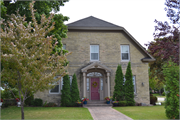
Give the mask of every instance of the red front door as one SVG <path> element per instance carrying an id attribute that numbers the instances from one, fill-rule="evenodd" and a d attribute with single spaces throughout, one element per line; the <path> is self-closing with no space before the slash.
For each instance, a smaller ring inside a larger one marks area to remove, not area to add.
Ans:
<path id="1" fill-rule="evenodd" d="M 100 100 L 100 96 L 98 91 L 99 89 L 99 78 L 91 78 L 91 100 Z"/>

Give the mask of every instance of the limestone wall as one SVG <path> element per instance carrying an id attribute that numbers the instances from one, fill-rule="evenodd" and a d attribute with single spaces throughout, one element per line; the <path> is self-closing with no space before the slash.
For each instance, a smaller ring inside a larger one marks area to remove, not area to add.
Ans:
<path id="1" fill-rule="evenodd" d="M 66 44 L 66 49 L 71 52 L 73 53 L 67 57 L 67 58 L 69 62 L 69 67 L 68 69 L 69 75 L 73 75 L 76 72 L 78 85 L 80 92 L 80 96 L 82 97 L 83 93 L 82 89 L 83 85 L 83 79 L 82 74 L 80 70 L 90 62 L 90 45 L 99 45 L 99 61 L 106 66 L 111 69 L 110 82 L 110 93 L 111 97 L 113 95 L 115 74 L 118 64 L 122 64 L 123 74 L 125 75 L 126 70 L 128 62 L 122 62 L 121 60 L 120 49 L 120 45 L 129 45 L 130 51 L 130 60 L 131 64 L 132 72 L 136 77 L 136 88 L 135 101 L 144 103 L 149 104 L 149 86 L 148 67 L 148 63 L 144 63 L 140 60 L 145 57 L 147 55 L 143 53 L 137 45 L 136 46 L 129 37 L 123 33 L 117 32 L 68 32 L 68 38 L 62 40 L 63 44 Z M 52 101 L 56 102 L 60 101 L 60 95 L 50 95 L 48 91 L 44 91 L 46 92 L 39 92 L 34 96 L 37 97 L 43 98 L 44 101 Z M 142 86 L 142 81 L 144 84 L 144 86 Z"/>

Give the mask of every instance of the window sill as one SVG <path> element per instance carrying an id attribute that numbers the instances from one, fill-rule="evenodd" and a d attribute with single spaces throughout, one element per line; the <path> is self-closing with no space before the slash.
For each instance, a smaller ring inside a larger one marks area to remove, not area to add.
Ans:
<path id="1" fill-rule="evenodd" d="M 121 60 L 121 62 L 130 62 L 130 60 Z"/>

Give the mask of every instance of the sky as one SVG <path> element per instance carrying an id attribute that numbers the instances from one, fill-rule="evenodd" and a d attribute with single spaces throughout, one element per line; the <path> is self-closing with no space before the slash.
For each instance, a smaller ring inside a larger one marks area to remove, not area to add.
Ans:
<path id="1" fill-rule="evenodd" d="M 144 44 L 149 43 L 147 42 L 153 41 L 154 37 L 153 38 L 154 26 L 156 25 L 154 22 L 155 19 L 159 21 L 169 21 L 168 17 L 166 15 L 166 11 L 164 10 L 165 6 L 165 4 L 164 6 L 165 0 L 69 0 L 69 2 L 66 2 L 64 6 L 60 8 L 60 13 L 70 18 L 65 24 L 71 23 L 76 21 L 90 16 L 94 16 L 95 17 L 125 28 L 142 46 L 147 48 Z"/>

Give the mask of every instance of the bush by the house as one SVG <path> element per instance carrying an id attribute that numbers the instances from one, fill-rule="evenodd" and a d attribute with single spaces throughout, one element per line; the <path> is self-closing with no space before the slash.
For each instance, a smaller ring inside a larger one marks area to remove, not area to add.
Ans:
<path id="1" fill-rule="evenodd" d="M 72 106 L 76 106 L 78 104 L 76 103 L 78 99 L 78 101 L 80 101 L 79 92 L 77 81 L 76 75 L 74 73 L 72 81 L 71 94 L 70 93 L 71 97 L 72 103 L 71 101 L 72 105 Z"/>
<path id="2" fill-rule="evenodd" d="M 163 91 L 162 96 L 165 96 L 165 92 L 164 93 Z"/>
<path id="3" fill-rule="evenodd" d="M 165 90 L 167 91 L 165 103 L 166 115 L 169 119 L 179 119 L 179 66 L 176 64 L 170 61 L 169 62 L 169 63 L 164 65 L 163 68 L 163 74 L 165 75 L 165 79 L 166 85 Z"/>
<path id="4" fill-rule="evenodd" d="M 42 106 L 43 104 L 43 100 L 42 99 L 36 98 L 36 100 L 35 98 L 31 104 L 34 106 Z"/>
<path id="5" fill-rule="evenodd" d="M 33 104 L 34 96 L 32 95 L 25 100 L 25 104 L 30 106 L 33 105 L 32 102 Z"/>
<path id="6" fill-rule="evenodd" d="M 157 97 L 155 96 L 150 96 L 150 104 L 156 105 L 155 104 L 157 101 Z"/>
<path id="7" fill-rule="evenodd" d="M 131 63 L 129 62 L 126 70 L 125 79 L 126 77 L 125 86 L 125 99 L 127 103 L 128 106 L 134 106 L 135 105 L 134 96 L 134 87 L 132 77 Z"/>
<path id="8" fill-rule="evenodd" d="M 47 103 L 44 107 L 56 107 L 58 105 L 54 104 L 56 103 L 51 102 Z"/>
<path id="9" fill-rule="evenodd" d="M 115 83 L 113 95 L 113 99 L 114 101 L 116 96 L 116 100 L 119 101 L 123 101 L 124 99 L 124 92 L 123 79 L 123 75 L 121 65 L 118 65 L 116 72 L 115 79 Z"/>
<path id="10" fill-rule="evenodd" d="M 62 93 L 61 98 L 61 106 L 65 107 L 70 106 L 71 106 L 72 102 L 71 104 L 72 99 L 71 101 L 70 90 L 70 82 L 68 74 L 67 76 L 66 74 L 63 78 L 63 84 L 64 84 L 62 89 L 61 92 Z"/>
<path id="11" fill-rule="evenodd" d="M 1 94 L 1 98 L 4 99 L 10 99 L 11 98 L 11 94 L 9 90 L 7 89 L 3 90 L 4 91 L 0 90 L 2 91 Z"/>
<path id="12" fill-rule="evenodd" d="M 119 106 L 126 106 L 126 101 L 119 101 Z"/>

